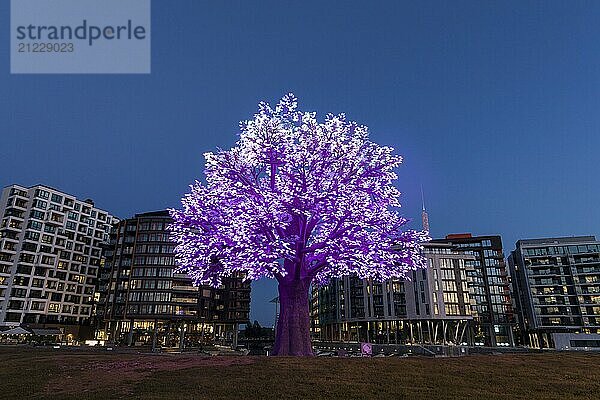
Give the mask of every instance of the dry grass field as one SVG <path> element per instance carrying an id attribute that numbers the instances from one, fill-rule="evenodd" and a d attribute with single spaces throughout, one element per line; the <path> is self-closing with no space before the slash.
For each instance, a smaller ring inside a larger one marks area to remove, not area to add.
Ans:
<path id="1" fill-rule="evenodd" d="M 542 399 L 600 399 L 600 354 L 562 353 L 473 356 L 458 358 L 315 358 L 307 359 L 252 357 L 211 357 L 189 354 L 133 354 L 5 347 L 0 349 L 0 399 L 277 399 Z"/>

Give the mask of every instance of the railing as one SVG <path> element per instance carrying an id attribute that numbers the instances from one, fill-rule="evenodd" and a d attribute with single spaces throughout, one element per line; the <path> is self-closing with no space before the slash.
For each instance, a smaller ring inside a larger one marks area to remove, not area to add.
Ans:
<path id="1" fill-rule="evenodd" d="M 187 286 L 174 285 L 173 287 L 172 285 L 172 290 L 187 291 L 194 292 L 200 290 L 196 287 L 192 286 Z"/>

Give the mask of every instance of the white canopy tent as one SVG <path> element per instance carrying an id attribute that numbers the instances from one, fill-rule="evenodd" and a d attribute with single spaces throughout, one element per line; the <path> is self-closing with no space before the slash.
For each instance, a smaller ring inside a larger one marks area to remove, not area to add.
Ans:
<path id="1" fill-rule="evenodd" d="M 6 336 L 13 335 L 31 335 L 32 333 L 25 329 L 21 327 L 15 327 L 8 330 L 2 331 L 0 331 L 0 335 Z"/>

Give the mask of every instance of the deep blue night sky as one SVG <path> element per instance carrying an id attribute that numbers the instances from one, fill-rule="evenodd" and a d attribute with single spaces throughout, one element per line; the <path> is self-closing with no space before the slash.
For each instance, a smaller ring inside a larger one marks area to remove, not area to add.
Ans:
<path id="1" fill-rule="evenodd" d="M 152 75 L 9 75 L 9 1 L 0 2 L 0 185 L 44 183 L 81 197 L 92 197 L 98 205 L 121 217 L 177 205 L 188 184 L 201 175 L 204 151 L 230 146 L 236 139 L 238 121 L 252 116 L 260 99 L 273 102 L 290 90 L 298 96 L 302 108 L 321 112 L 346 112 L 349 117 L 371 127 L 373 141 L 394 146 L 405 158 L 398 185 L 404 192 L 404 214 L 420 222 L 420 184 L 424 187 L 433 236 L 469 231 L 478 234 L 502 234 L 507 252 L 519 238 L 600 233 L 600 186 L 598 182 L 600 142 L 600 2 L 565 1 L 531 2 L 432 1 L 424 2 L 338 2 L 338 6 L 309 1 L 295 2 L 268 1 L 210 2 L 191 0 L 154 0 L 152 14 Z M 268 302 L 277 292 L 272 282 L 263 281 L 254 285 L 252 318 L 271 324 L 274 310 Z"/>

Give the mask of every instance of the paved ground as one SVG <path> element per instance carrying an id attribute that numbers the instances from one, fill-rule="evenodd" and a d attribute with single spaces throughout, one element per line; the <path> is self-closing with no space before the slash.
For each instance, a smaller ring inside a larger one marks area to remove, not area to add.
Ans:
<path id="1" fill-rule="evenodd" d="M 252 357 L 210 357 L 187 354 L 119 354 L 106 352 L 0 347 L 0 399 L 138 399 L 422 399 L 595 399 L 600 399 L 600 354 L 564 353 L 476 356 L 457 358 L 375 358 L 369 359 L 347 358 L 315 358 L 307 359 Z"/>

